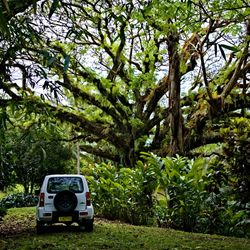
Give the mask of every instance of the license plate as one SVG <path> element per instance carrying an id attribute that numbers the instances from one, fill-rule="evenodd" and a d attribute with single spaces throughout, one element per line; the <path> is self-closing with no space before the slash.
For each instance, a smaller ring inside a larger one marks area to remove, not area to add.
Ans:
<path id="1" fill-rule="evenodd" d="M 68 222 L 72 221 L 72 217 L 70 216 L 66 216 L 64 217 L 59 217 L 59 222 Z"/>

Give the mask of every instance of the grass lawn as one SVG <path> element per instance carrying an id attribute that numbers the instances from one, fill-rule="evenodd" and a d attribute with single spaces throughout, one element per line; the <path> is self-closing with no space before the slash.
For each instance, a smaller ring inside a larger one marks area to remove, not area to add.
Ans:
<path id="1" fill-rule="evenodd" d="M 89 233 L 82 231 L 76 226 L 67 227 L 61 226 L 50 227 L 47 232 L 41 235 L 36 235 L 35 228 L 35 220 L 34 218 L 35 208 L 10 209 L 3 222 L 0 222 L 0 250 L 15 249 L 65 249 L 69 250 L 86 249 L 115 249 L 120 250 L 141 249 L 164 250 L 171 249 L 175 250 L 184 249 L 199 249 L 203 250 L 220 249 L 226 249 L 239 250 L 243 249 L 250 250 L 250 240 L 241 238 L 225 237 L 213 235 L 198 234 L 182 232 L 169 229 L 165 229 L 153 227 L 134 226 L 116 222 L 111 222 L 104 220 L 96 219 L 93 233 Z"/>

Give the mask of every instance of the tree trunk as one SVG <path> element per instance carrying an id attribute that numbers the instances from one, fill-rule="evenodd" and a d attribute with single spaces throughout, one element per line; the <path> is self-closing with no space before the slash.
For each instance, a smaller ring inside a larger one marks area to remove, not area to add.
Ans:
<path id="1" fill-rule="evenodd" d="M 169 155 L 172 156 L 178 153 L 183 153 L 183 129 L 182 114 L 180 104 L 180 56 L 178 52 L 179 36 L 173 32 L 168 37 L 168 42 L 167 40 L 168 45 L 169 65 L 169 106 L 170 128 L 170 146 Z"/>

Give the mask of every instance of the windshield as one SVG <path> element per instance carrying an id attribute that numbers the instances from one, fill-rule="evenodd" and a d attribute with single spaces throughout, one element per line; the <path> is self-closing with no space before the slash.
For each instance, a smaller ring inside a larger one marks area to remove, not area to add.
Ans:
<path id="1" fill-rule="evenodd" d="M 64 190 L 69 190 L 75 193 L 79 193 L 83 192 L 83 186 L 82 179 L 79 177 L 50 177 L 48 181 L 47 192 L 50 193 L 57 193 Z"/>

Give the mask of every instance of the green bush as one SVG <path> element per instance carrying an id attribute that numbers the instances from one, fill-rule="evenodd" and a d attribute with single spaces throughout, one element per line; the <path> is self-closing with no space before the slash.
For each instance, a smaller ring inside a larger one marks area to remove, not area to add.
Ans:
<path id="1" fill-rule="evenodd" d="M 12 194 L 7 196 L 4 198 L 0 200 L 0 207 L 4 207 L 8 209 L 8 208 L 19 207 L 27 207 L 34 206 L 37 204 L 38 200 L 37 196 L 36 196 L 32 194 L 16 193 L 17 194 Z"/>
<path id="2" fill-rule="evenodd" d="M 88 179 L 91 188 L 93 201 L 97 214 L 110 219 L 119 219 L 134 224 L 140 224 L 149 225 L 157 222 L 159 226 L 194 232 L 212 233 L 228 235 L 249 237 L 250 215 L 249 210 L 250 204 L 244 204 L 238 203 L 235 199 L 230 172 L 214 158 L 207 162 L 203 159 L 190 160 L 184 157 L 177 156 L 174 158 L 160 158 L 151 154 L 142 154 L 142 161 L 138 161 L 134 169 L 126 168 L 120 168 L 107 164 L 102 164 L 89 167 L 87 171 Z"/>
<path id="3" fill-rule="evenodd" d="M 92 192 L 93 201 L 97 214 L 105 217 L 109 219 L 117 219 L 138 225 L 144 224 L 148 225 L 153 223 L 153 206 L 154 204 L 152 194 L 156 187 L 157 179 L 153 170 L 145 167 L 140 161 L 135 169 L 123 168 L 118 169 L 114 166 L 103 164 L 93 166 L 89 169 L 89 173 L 88 179 Z"/>
<path id="4" fill-rule="evenodd" d="M 250 204 L 240 204 L 235 199 L 233 188 L 231 185 L 230 174 L 226 169 L 224 165 L 220 164 L 216 159 L 210 159 L 209 164 L 203 159 L 190 160 L 186 158 L 177 156 L 176 158 L 162 158 L 160 162 L 157 156 L 152 155 L 145 157 L 147 164 L 151 163 L 159 169 L 161 167 L 162 171 L 157 172 L 160 185 L 160 190 L 155 207 L 155 215 L 160 226 L 166 226 L 181 230 L 197 232 L 222 234 L 223 235 L 244 236 L 249 237 L 249 227 L 250 223 L 249 218 L 250 214 L 249 212 Z"/>
<path id="5" fill-rule="evenodd" d="M 5 207 L 1 207 L 0 205 L 0 221 L 7 213 L 7 209 Z"/>

